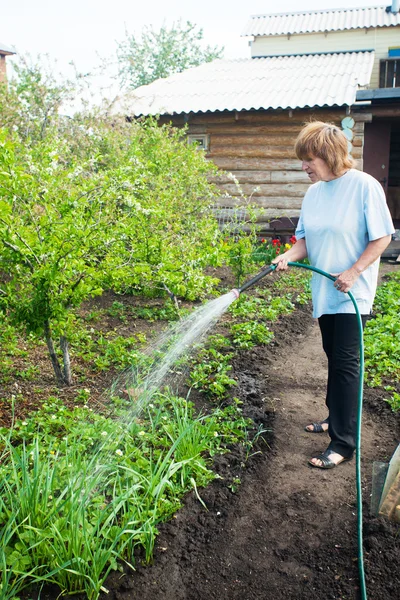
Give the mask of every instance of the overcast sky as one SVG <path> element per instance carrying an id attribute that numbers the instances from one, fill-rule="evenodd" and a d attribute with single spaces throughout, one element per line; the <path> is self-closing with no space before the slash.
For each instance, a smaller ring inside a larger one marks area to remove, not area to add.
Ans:
<path id="1" fill-rule="evenodd" d="M 58 71 L 66 72 L 69 61 L 74 61 L 79 71 L 86 72 L 91 71 L 101 63 L 100 58 L 112 59 L 115 55 L 117 43 L 125 37 L 125 31 L 138 34 L 145 25 L 152 25 L 157 29 L 164 23 L 168 25 L 179 19 L 188 20 L 203 28 L 206 44 L 225 46 L 225 58 L 251 57 L 247 39 L 239 37 L 250 15 L 313 9 L 322 9 L 348 6 L 376 6 L 384 3 L 359 0 L 209 0 L 104 0 L 10 0 L 2 3 L 0 42 L 15 47 L 19 54 L 47 54 L 58 62 Z"/>

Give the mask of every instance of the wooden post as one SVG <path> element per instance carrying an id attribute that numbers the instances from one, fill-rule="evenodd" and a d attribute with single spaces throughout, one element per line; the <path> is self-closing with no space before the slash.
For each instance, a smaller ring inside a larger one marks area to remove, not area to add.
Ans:
<path id="1" fill-rule="evenodd" d="M 398 517 L 398 507 L 400 507 L 400 470 L 395 479 L 381 505 L 379 512 L 379 514 L 393 520 Z"/>

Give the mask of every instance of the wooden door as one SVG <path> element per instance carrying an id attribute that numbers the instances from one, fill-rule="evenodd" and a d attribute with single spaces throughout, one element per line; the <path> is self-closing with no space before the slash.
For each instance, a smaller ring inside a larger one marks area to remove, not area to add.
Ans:
<path id="1" fill-rule="evenodd" d="M 372 121 L 374 122 L 365 124 L 363 159 L 363 170 L 377 179 L 382 185 L 386 194 L 388 189 L 389 173 L 390 143 L 391 129 L 391 123 L 386 121 Z"/>

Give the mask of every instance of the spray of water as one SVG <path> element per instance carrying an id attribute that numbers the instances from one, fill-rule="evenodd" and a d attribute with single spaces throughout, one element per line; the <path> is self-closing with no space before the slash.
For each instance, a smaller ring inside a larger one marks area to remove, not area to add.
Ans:
<path id="1" fill-rule="evenodd" d="M 137 417 L 143 410 L 152 397 L 162 386 L 179 360 L 191 353 L 202 340 L 210 329 L 238 296 L 237 290 L 232 291 L 214 300 L 208 302 L 194 311 L 184 319 L 176 324 L 158 338 L 149 349 L 147 363 L 145 369 L 139 367 L 129 369 L 113 383 L 111 393 L 117 394 L 124 390 L 128 395 L 133 405 L 129 412 L 132 419 Z"/>

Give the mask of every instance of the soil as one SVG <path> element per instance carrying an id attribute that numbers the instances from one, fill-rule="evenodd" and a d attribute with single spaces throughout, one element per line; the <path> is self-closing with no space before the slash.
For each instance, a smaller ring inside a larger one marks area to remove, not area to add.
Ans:
<path id="1" fill-rule="evenodd" d="M 135 572 L 113 573 L 104 585 L 110 592 L 102 596 L 102 600 L 247 600 L 330 599 L 353 600 L 360 598 L 357 558 L 355 460 L 329 471 L 309 468 L 306 459 L 328 446 L 328 434 L 313 434 L 304 432 L 304 424 L 325 418 L 324 395 L 326 376 L 326 362 L 321 346 L 318 326 L 307 310 L 300 309 L 279 323 L 274 345 L 242 353 L 236 360 L 234 367 L 239 384 L 234 393 L 244 402 L 244 412 L 269 431 L 260 436 L 258 445 L 250 458 L 237 449 L 215 460 L 215 468 L 220 477 L 200 493 L 207 511 L 193 495 L 188 496 L 184 506 L 170 522 L 160 526 L 153 563 L 145 567 L 138 556 Z M 392 414 L 378 391 L 366 390 L 362 437 L 362 481 L 364 505 L 364 552 L 368 597 L 372 600 L 398 600 L 400 587 L 400 527 L 369 514 L 373 460 L 388 461 L 399 441 L 399 419 Z"/>

